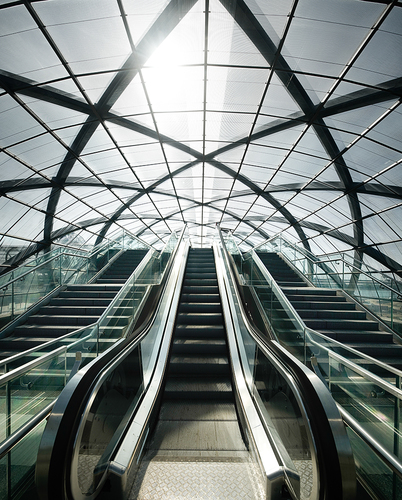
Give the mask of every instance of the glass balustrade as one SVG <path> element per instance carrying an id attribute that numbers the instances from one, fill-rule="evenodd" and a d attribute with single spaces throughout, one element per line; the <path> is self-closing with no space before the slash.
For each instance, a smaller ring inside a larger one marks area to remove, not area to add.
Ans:
<path id="1" fill-rule="evenodd" d="M 44 418 L 32 431 L 21 439 L 10 451 L 0 458 L 0 498 L 7 500 L 21 498 L 21 493 L 32 488 L 33 478 L 39 447 L 46 422 Z M 34 493 L 32 493 L 32 498 L 35 498 Z"/>
<path id="2" fill-rule="evenodd" d="M 339 288 L 344 290 L 398 333 L 402 334 L 402 283 L 395 280 L 380 271 L 373 268 L 362 262 L 354 261 L 350 255 L 337 253 L 318 258 L 305 249 L 290 242 L 281 236 L 279 236 L 259 246 L 257 251 L 279 252 L 294 266 L 312 282 L 313 286 L 329 288 Z"/>
<path id="3" fill-rule="evenodd" d="M 390 456 L 400 464 L 402 463 L 402 437 L 400 419 L 400 415 L 402 399 L 401 378 L 397 377 L 396 388 L 379 377 L 368 372 L 363 368 L 346 360 L 334 353 L 329 352 L 328 359 L 328 386 L 334 398 L 342 407 L 358 424 L 358 426 Z M 402 498 L 402 478 L 393 471 L 387 461 L 381 459 L 359 434 L 349 428 L 349 434 L 359 474 L 371 491 L 375 492 L 377 498 L 387 500 L 396 500 Z"/>
<path id="4" fill-rule="evenodd" d="M 56 249 L 35 259 L 14 270 L 7 273 L 0 277 L 0 327 L 4 327 L 17 316 L 23 313 L 42 298 L 60 285 L 86 283 L 96 275 L 120 249 L 127 249 L 146 248 L 145 244 L 130 234 L 124 232 L 113 241 L 109 241 L 96 247 L 90 251 L 78 250 L 68 250 Z"/>
<path id="5" fill-rule="evenodd" d="M 22 426 L 57 397 L 65 385 L 67 376 L 66 348 L 59 348 L 53 352 L 7 374 L 0 377 L 0 442 L 5 440 Z"/>

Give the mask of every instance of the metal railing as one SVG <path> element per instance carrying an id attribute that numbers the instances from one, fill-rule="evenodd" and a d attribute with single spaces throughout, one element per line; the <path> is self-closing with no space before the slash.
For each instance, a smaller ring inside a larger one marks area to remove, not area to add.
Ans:
<path id="1" fill-rule="evenodd" d="M 339 253 L 317 257 L 307 250 L 287 240 L 280 235 L 259 245 L 254 251 L 280 252 L 283 257 L 300 271 L 314 286 L 321 287 L 342 289 L 399 334 L 402 334 L 402 283 L 391 278 L 380 271 L 369 266 L 364 262 L 358 262 L 347 259 L 347 254 Z"/>
<path id="2" fill-rule="evenodd" d="M 80 284 L 89 282 L 115 255 L 118 251 L 130 248 L 145 248 L 144 244 L 137 239 L 122 233 L 116 240 L 110 241 L 96 247 L 90 251 L 76 250 L 76 251 L 57 249 L 27 263 L 20 267 L 0 276 L 0 327 L 4 327 L 18 316 L 24 313 L 35 304 L 60 286 L 68 284 Z"/>

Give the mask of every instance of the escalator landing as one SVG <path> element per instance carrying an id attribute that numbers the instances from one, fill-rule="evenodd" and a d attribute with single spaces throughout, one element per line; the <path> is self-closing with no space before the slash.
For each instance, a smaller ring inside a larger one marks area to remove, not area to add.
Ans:
<path id="1" fill-rule="evenodd" d="M 265 498 L 263 486 L 257 466 L 252 461 L 248 452 L 237 452 L 239 456 L 234 456 L 233 452 L 210 452 L 204 453 L 198 452 L 198 457 L 187 454 L 179 458 L 176 452 L 174 457 L 161 453 L 154 456 L 149 452 L 143 460 L 128 500 L 152 500 L 156 499 L 177 500 L 181 498 L 205 500 L 209 499 L 254 500 L 261 500 Z"/>

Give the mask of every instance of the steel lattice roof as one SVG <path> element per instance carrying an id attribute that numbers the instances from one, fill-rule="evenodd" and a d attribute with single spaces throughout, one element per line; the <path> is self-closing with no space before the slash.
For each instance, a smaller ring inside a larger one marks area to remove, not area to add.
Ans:
<path id="1" fill-rule="evenodd" d="M 0 1 L 0 231 L 3 262 L 13 263 L 59 242 L 95 244 L 122 227 L 152 245 L 161 245 L 169 233 L 188 224 L 193 246 L 210 245 L 216 224 L 232 231 L 241 247 L 247 249 L 280 232 L 318 254 L 337 251 L 350 252 L 383 269 L 398 272 L 401 268 L 402 127 L 401 122 L 402 70 L 402 2 L 343 0 L 61 0 Z"/>

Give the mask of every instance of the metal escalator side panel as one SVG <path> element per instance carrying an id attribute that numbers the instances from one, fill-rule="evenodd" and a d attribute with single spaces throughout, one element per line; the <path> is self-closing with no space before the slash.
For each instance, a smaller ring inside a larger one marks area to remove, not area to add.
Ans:
<path id="1" fill-rule="evenodd" d="M 329 392 L 317 377 L 301 363 L 274 342 L 265 340 L 250 325 L 232 277 L 228 257 L 223 254 L 227 274 L 228 291 L 233 294 L 233 308 L 231 313 L 238 324 L 246 331 L 245 344 L 254 342 L 259 355 L 250 359 L 250 353 L 243 350 L 241 356 L 248 382 L 252 379 L 249 389 L 253 394 L 253 399 L 261 409 L 260 413 L 263 417 L 270 412 L 273 419 L 268 415 L 268 420 L 265 424 L 266 429 L 273 430 L 273 438 L 276 434 L 284 440 L 278 448 L 279 453 L 286 441 L 280 427 L 285 425 L 288 412 L 284 406 L 290 402 L 288 389 L 293 392 L 294 399 L 303 415 L 305 429 L 310 428 L 309 442 L 312 447 L 311 453 L 313 470 L 315 469 L 315 490 L 311 490 L 310 498 L 351 499 L 355 497 L 355 472 L 353 456 L 348 437 L 340 415 Z M 277 391 L 272 390 L 272 375 L 264 374 L 265 378 L 261 377 L 261 359 L 266 359 L 268 364 L 273 365 L 282 378 L 289 386 L 284 392 L 283 383 L 276 383 Z M 240 347 L 242 342 L 242 330 L 238 329 L 237 340 Z M 282 401 L 273 402 L 273 396 L 282 394 Z M 258 387 L 262 382 L 268 391 L 265 395 L 263 387 Z"/>
<path id="2" fill-rule="evenodd" d="M 171 301 L 162 299 L 158 305 L 158 314 L 152 325 L 148 326 L 146 331 L 133 340 L 129 339 L 118 340 L 112 349 L 95 359 L 76 374 L 67 385 L 57 401 L 42 438 L 36 470 L 36 481 L 40 498 L 44 500 L 56 498 L 61 499 L 95 498 L 106 478 L 108 464 L 105 453 L 113 451 L 121 438 L 118 434 L 129 421 L 133 409 L 142 395 L 145 377 L 144 369 L 151 370 L 149 358 L 145 363 L 141 356 L 140 345 L 150 330 L 163 328 L 163 319 L 166 315 L 162 309 L 168 309 Z M 80 465 L 79 451 L 84 449 L 81 445 L 83 435 L 86 440 L 89 434 L 95 438 L 104 437 L 98 459 L 99 467 L 91 465 L 95 482 L 85 483 L 79 477 L 77 469 Z M 109 430 L 102 436 L 86 424 L 90 421 L 94 422 L 98 418 L 98 430 L 104 424 Z M 130 355 L 134 356 L 137 369 L 134 384 L 132 375 L 133 365 Z M 107 394 L 103 402 L 96 399 L 103 391 Z M 123 371 L 120 365 L 126 360 L 130 361 Z M 126 397 L 132 399 L 121 406 L 120 404 Z M 129 387 L 124 388 L 124 382 L 131 379 Z M 119 408 L 115 405 L 116 397 L 119 401 Z M 109 415 L 115 422 L 107 422 Z M 109 444 L 106 439 L 112 439 L 113 445 Z M 169 273 L 169 279 L 175 271 Z M 99 414 L 95 413 L 99 408 Z"/>
<path id="3" fill-rule="evenodd" d="M 164 317 L 160 318 L 161 332 L 158 336 L 161 348 L 153 350 L 151 364 L 155 365 L 152 370 L 148 370 L 149 384 L 139 407 L 124 435 L 108 467 L 109 481 L 108 491 L 103 492 L 103 498 L 126 498 L 129 492 L 137 471 L 139 458 L 148 435 L 151 416 L 157 405 L 164 379 L 175 321 L 183 279 L 188 249 L 188 243 L 181 256 L 175 263 L 177 273 L 176 278 L 168 287 L 169 292 L 165 298 Z"/>
<path id="4" fill-rule="evenodd" d="M 298 476 L 296 472 L 291 470 L 285 471 L 286 467 L 284 462 L 278 457 L 278 453 L 263 426 L 259 415 L 254 405 L 247 383 L 248 374 L 243 369 L 237 345 L 235 332 L 237 319 L 232 313 L 233 309 L 229 302 L 230 298 L 227 289 L 227 284 L 221 255 L 218 248 L 214 245 L 215 258 L 217 265 L 218 279 L 229 345 L 230 359 L 232 366 L 234 383 L 236 391 L 236 397 L 238 404 L 238 410 L 241 416 L 241 420 L 245 427 L 243 431 L 247 434 L 253 451 L 265 480 L 265 489 L 266 497 L 274 500 L 282 497 L 286 481 L 286 471 L 289 476 L 288 487 L 292 492 L 292 498 L 298 498 L 300 489 Z"/>

